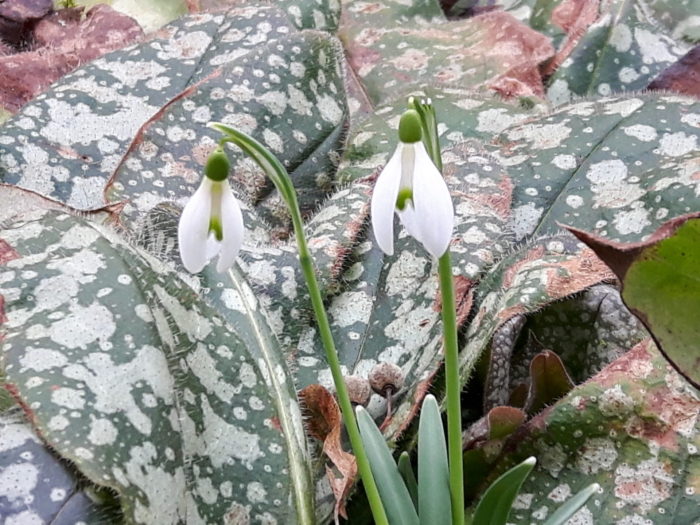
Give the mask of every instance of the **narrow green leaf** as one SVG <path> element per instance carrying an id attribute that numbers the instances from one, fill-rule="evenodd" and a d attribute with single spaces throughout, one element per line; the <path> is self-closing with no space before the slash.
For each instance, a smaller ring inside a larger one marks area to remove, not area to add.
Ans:
<path id="1" fill-rule="evenodd" d="M 410 460 L 409 452 L 403 451 L 400 456 L 398 462 L 398 469 L 410 494 L 415 507 L 417 508 L 418 504 L 418 485 Z"/>
<path id="2" fill-rule="evenodd" d="M 432 395 L 428 395 L 423 402 L 419 425 L 418 450 L 418 481 L 419 513 L 421 525 L 451 525 L 451 505 L 448 460 L 443 427 L 437 402 Z"/>
<path id="3" fill-rule="evenodd" d="M 593 483 L 580 491 L 573 497 L 568 499 L 543 525 L 562 525 L 578 511 L 588 500 L 588 499 L 600 489 L 600 485 L 597 483 Z"/>
<path id="4" fill-rule="evenodd" d="M 480 525 L 505 525 L 513 503 L 519 491 L 522 484 L 535 466 L 536 460 L 534 457 L 530 457 L 501 475 L 488 489 L 480 501 L 475 512 L 473 522 Z"/>
<path id="5" fill-rule="evenodd" d="M 419 525 L 418 516 L 413 505 L 410 494 L 403 480 L 396 464 L 382 434 L 366 410 L 361 407 L 357 407 L 356 412 L 361 435 L 370 463 L 372 472 L 377 484 L 389 520 L 392 525 Z"/>

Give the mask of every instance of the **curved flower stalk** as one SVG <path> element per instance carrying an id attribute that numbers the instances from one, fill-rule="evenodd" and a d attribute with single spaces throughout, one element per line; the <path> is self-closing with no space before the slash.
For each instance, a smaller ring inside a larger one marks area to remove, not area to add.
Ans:
<path id="1" fill-rule="evenodd" d="M 402 115 L 399 126 L 399 145 L 380 174 L 374 189 L 371 205 L 371 216 L 374 235 L 380 248 L 388 255 L 393 255 L 394 230 L 393 225 L 393 217 L 395 212 L 409 234 L 421 243 L 430 254 L 437 258 L 441 257 L 447 250 L 452 237 L 454 226 L 454 209 L 448 188 L 440 172 L 429 156 L 422 139 L 423 134 L 421 120 L 417 111 L 410 109 Z"/>
<path id="2" fill-rule="evenodd" d="M 178 240 L 181 259 L 186 269 L 192 273 L 199 273 L 213 257 L 220 254 L 216 267 L 218 272 L 225 272 L 233 263 L 243 242 L 244 228 L 242 215 L 239 204 L 235 198 L 227 181 L 230 165 L 223 148 L 219 147 L 210 155 L 205 168 L 205 175 L 199 187 L 187 203 L 180 218 L 178 229 Z"/>
<path id="3" fill-rule="evenodd" d="M 285 168 L 271 152 L 256 140 L 244 133 L 220 123 L 213 122 L 208 125 L 224 134 L 221 143 L 232 142 L 259 165 L 274 184 L 287 205 L 291 218 L 296 238 L 300 264 L 305 278 L 321 339 L 326 352 L 326 357 L 334 382 L 342 416 L 357 463 L 358 471 L 363 484 L 376 525 L 389 525 L 383 503 L 379 494 L 355 417 L 332 334 L 330 329 L 330 325 L 308 247 L 295 189 Z"/>

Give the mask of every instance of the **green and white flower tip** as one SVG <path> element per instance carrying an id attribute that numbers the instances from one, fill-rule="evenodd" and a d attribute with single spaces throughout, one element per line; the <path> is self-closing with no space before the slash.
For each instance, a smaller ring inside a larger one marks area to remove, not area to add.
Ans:
<path id="1" fill-rule="evenodd" d="M 244 228 L 242 215 L 239 204 L 233 194 L 227 179 L 230 169 L 229 161 L 222 147 L 218 147 L 208 158 L 205 168 L 205 175 L 199 187 L 184 207 L 178 226 L 178 240 L 181 259 L 184 266 L 191 273 L 199 273 L 212 258 L 218 254 L 217 272 L 225 272 L 233 263 L 243 242 Z"/>
<path id="2" fill-rule="evenodd" d="M 398 215 L 401 222 L 411 236 L 418 240 L 433 257 L 440 258 L 447 250 L 454 230 L 454 209 L 448 188 L 442 176 L 427 152 L 422 140 L 421 120 L 417 111 L 410 109 L 402 115 L 399 126 L 399 144 L 396 150 L 380 174 L 374 189 L 371 205 L 371 216 L 374 235 L 380 248 L 388 255 L 393 255 L 394 232 L 393 223 L 394 212 Z"/>

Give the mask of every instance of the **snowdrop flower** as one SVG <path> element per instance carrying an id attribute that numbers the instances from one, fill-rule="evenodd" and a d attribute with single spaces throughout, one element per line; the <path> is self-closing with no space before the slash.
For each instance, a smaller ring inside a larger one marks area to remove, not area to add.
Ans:
<path id="1" fill-rule="evenodd" d="M 239 205 L 232 192 L 227 179 L 230 165 L 227 157 L 222 148 L 218 148 L 210 155 L 205 168 L 205 175 L 200 186 L 187 203 L 180 218 L 178 229 L 178 238 L 181 260 L 186 269 L 192 273 L 198 273 L 218 253 L 217 272 L 224 272 L 232 265 L 242 245 L 244 229 L 242 214 Z"/>
<path id="2" fill-rule="evenodd" d="M 420 118 L 416 110 L 408 110 L 402 115 L 399 126 L 399 145 L 379 176 L 374 189 L 371 205 L 371 217 L 374 235 L 380 248 L 388 255 L 393 255 L 394 230 L 393 232 L 394 212 L 398 215 L 401 222 L 411 236 L 421 242 L 427 251 L 437 258 L 441 257 L 447 250 L 452 237 L 454 225 L 454 211 L 449 191 L 442 176 L 430 158 L 421 139 L 422 135 Z"/>

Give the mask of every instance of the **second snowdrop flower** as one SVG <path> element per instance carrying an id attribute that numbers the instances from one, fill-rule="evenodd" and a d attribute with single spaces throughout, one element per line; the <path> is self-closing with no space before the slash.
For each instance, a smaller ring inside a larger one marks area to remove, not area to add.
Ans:
<path id="1" fill-rule="evenodd" d="M 430 254 L 437 258 L 441 257 L 447 250 L 452 237 L 454 225 L 454 211 L 449 191 L 441 174 L 430 158 L 423 143 L 420 117 L 415 110 L 408 110 L 402 115 L 399 126 L 399 144 L 396 150 L 380 174 L 374 189 L 371 205 L 371 217 L 374 235 L 380 248 L 388 255 L 393 255 L 394 231 L 394 212 L 398 215 L 401 222 L 411 236 L 420 242 Z"/>
<path id="2" fill-rule="evenodd" d="M 209 156 L 205 169 L 205 175 L 199 187 L 187 203 L 180 218 L 178 229 L 178 239 L 181 259 L 186 269 L 192 273 L 199 273 L 212 257 L 219 254 L 216 270 L 224 273 L 233 263 L 243 242 L 244 228 L 242 215 L 239 204 L 233 194 L 227 179 L 230 168 L 229 162 L 223 148 L 219 147 Z"/>

